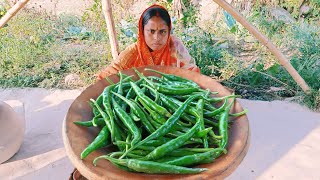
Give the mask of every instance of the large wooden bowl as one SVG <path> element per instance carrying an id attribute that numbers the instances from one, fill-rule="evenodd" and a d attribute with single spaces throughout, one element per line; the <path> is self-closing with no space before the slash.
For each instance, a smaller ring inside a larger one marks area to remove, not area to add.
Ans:
<path id="1" fill-rule="evenodd" d="M 139 173 L 132 173 L 121 170 L 110 163 L 106 160 L 99 161 L 97 167 L 92 164 L 94 158 L 95 158 L 110 151 L 107 149 L 102 149 L 91 153 L 88 157 L 83 160 L 80 159 L 80 155 L 83 150 L 98 134 L 98 128 L 84 128 L 72 123 L 76 121 L 86 121 L 91 119 L 93 115 L 92 110 L 88 102 L 90 98 L 97 98 L 102 92 L 105 87 L 110 84 L 105 80 L 102 80 L 90 86 L 79 95 L 74 101 L 70 107 L 63 124 L 63 139 L 67 154 L 74 166 L 88 179 L 109 179 L 122 180 L 129 179 L 133 180 L 152 179 L 162 180 L 181 179 L 221 179 L 226 177 L 234 171 L 243 159 L 247 152 L 249 145 L 249 141 L 250 133 L 248 120 L 246 115 L 237 118 L 231 126 L 229 138 L 228 153 L 220 157 L 210 164 L 201 165 L 198 167 L 206 167 L 208 170 L 199 174 L 189 175 L 154 175 Z M 230 92 L 219 83 L 211 78 L 200 74 L 179 68 L 160 66 L 147 66 L 148 68 L 152 68 L 165 73 L 177 75 L 187 78 L 196 82 L 201 87 L 205 89 L 208 88 L 212 91 L 218 91 L 220 96 L 230 95 Z M 240 104 L 236 101 L 231 112 L 239 112 L 243 110 Z M 135 75 L 135 79 L 139 79 L 133 69 L 121 71 L 124 73 L 130 75 Z M 138 70 L 147 76 L 156 74 L 148 71 L 144 71 L 144 67 L 138 68 Z M 118 76 L 112 75 L 108 77 L 115 82 L 119 81 Z"/>

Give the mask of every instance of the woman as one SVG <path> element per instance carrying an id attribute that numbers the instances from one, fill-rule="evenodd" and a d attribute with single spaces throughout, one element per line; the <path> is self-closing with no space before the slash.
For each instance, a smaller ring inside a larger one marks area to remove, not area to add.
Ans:
<path id="1" fill-rule="evenodd" d="M 99 74 L 98 77 L 99 80 L 104 78 L 109 75 L 117 73 L 120 70 L 129 69 L 133 67 L 137 67 L 149 65 L 159 65 L 179 67 L 193 71 L 200 72 L 199 68 L 196 65 L 194 60 L 192 59 L 187 50 L 179 39 L 175 37 L 170 34 L 172 26 L 170 16 L 165 8 L 161 6 L 157 5 L 152 5 L 143 12 L 140 18 L 139 23 L 139 27 L 138 38 L 137 42 L 127 47 L 124 51 L 120 53 L 119 57 L 108 67 Z"/>

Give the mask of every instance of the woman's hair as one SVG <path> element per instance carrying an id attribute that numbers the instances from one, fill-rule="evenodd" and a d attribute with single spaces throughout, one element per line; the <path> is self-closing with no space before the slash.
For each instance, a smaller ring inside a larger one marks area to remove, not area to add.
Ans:
<path id="1" fill-rule="evenodd" d="M 171 26 L 171 20 L 170 16 L 166 10 L 162 8 L 158 7 L 152 7 L 150 8 L 146 11 L 144 12 L 142 20 L 142 27 L 144 30 L 144 27 L 152 17 L 156 16 L 159 17 L 164 20 L 169 27 Z"/>

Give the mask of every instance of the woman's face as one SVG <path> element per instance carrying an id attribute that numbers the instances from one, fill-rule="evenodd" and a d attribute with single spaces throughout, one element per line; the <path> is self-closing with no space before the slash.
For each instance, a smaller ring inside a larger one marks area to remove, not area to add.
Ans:
<path id="1" fill-rule="evenodd" d="M 155 16 L 151 18 L 144 27 L 144 36 L 146 43 L 150 49 L 151 49 L 154 51 L 158 50 L 165 46 L 166 43 L 169 35 L 169 27 L 164 20 L 159 17 Z"/>

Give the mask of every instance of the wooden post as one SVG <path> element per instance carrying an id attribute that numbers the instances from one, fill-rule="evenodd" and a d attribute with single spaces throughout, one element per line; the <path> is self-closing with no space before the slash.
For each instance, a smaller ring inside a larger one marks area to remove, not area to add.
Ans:
<path id="1" fill-rule="evenodd" d="M 21 0 L 19 1 L 7 11 L 7 12 L 0 20 L 0 28 L 1 28 L 16 14 L 19 10 L 25 6 L 29 0 Z"/>
<path id="2" fill-rule="evenodd" d="M 119 51 L 118 42 L 116 38 L 116 33 L 113 18 L 112 13 L 111 0 L 102 0 L 102 8 L 105 19 L 107 26 L 110 43 L 112 52 L 113 59 L 115 59 L 118 57 Z"/>
<path id="3" fill-rule="evenodd" d="M 285 67 L 285 68 L 297 83 L 302 89 L 304 92 L 308 94 L 310 92 L 310 88 L 304 80 L 298 73 L 291 64 L 290 62 L 277 48 L 266 36 L 259 32 L 257 28 L 252 25 L 236 10 L 228 3 L 224 0 L 212 0 L 215 2 L 219 5 L 225 10 L 229 13 L 241 24 L 263 44 L 272 52 L 279 61 L 281 65 Z"/>

